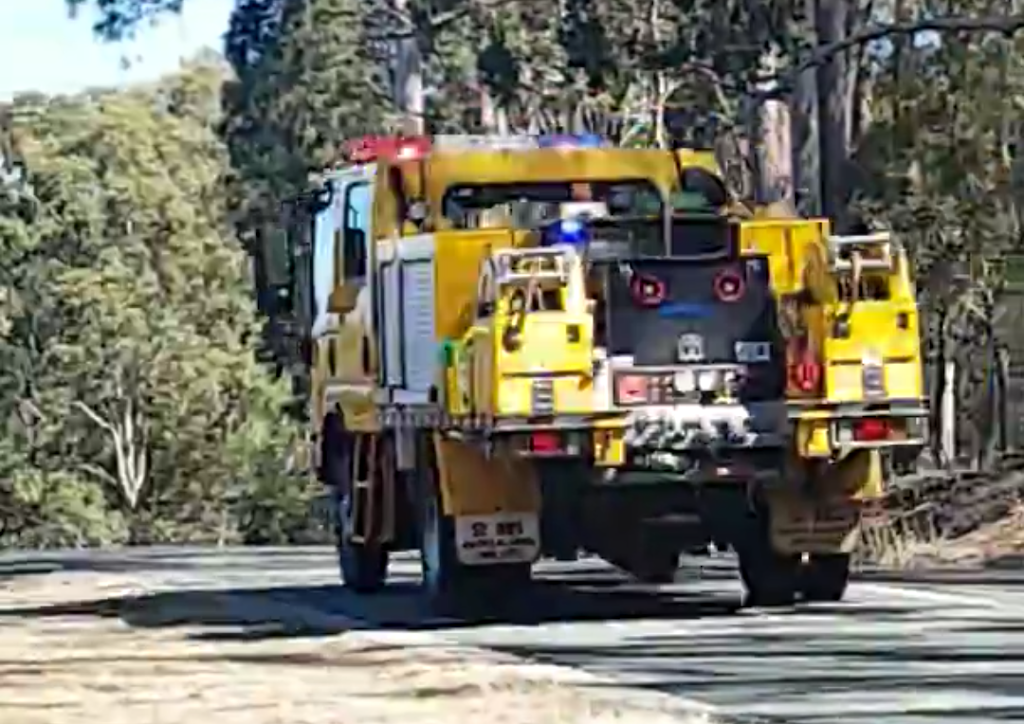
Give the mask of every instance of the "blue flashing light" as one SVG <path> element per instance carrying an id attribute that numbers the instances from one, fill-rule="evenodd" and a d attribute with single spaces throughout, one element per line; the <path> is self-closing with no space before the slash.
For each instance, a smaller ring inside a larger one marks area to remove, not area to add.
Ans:
<path id="1" fill-rule="evenodd" d="M 605 139 L 596 134 L 587 133 L 583 134 L 557 134 L 537 136 L 537 144 L 539 148 L 600 148 L 608 145 Z"/>
<path id="2" fill-rule="evenodd" d="M 587 244 L 589 240 L 589 230 L 583 220 L 573 218 L 556 221 L 544 228 L 541 241 L 542 246 L 553 246 L 559 244 L 565 244 L 575 246 L 579 246 Z"/>

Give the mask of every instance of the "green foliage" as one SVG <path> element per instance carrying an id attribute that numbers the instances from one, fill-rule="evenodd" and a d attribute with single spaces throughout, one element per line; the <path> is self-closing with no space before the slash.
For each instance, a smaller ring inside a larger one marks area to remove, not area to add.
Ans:
<path id="1" fill-rule="evenodd" d="M 439 133 L 504 128 L 514 131 L 593 130 L 636 147 L 665 142 L 670 124 L 685 141 L 704 141 L 712 131 L 728 177 L 740 196 L 763 198 L 774 190 L 763 151 L 786 130 L 766 128 L 762 102 L 772 96 L 787 103 L 798 166 L 792 176 L 842 223 L 850 195 L 869 216 L 896 230 L 910 250 L 921 287 L 928 348 L 962 355 L 964 368 L 981 369 L 969 356 L 993 346 L 995 309 L 1005 289 L 1006 266 L 998 261 L 1021 247 L 1020 111 L 1024 105 L 1023 48 L 1013 35 L 984 32 L 976 18 L 1014 12 L 985 0 L 846 2 L 839 0 L 713 0 L 569 0 L 559 5 L 530 0 L 237 0 L 224 50 L 234 74 L 223 90 L 225 117 L 215 120 L 201 93 L 181 102 L 219 131 L 230 152 L 230 172 L 221 158 L 218 219 L 228 211 L 250 243 L 259 288 L 276 277 L 267 229 L 277 223 L 279 202 L 302 185 L 308 172 L 331 162 L 342 138 L 393 129 L 391 56 L 399 39 L 411 38 L 420 52 L 428 129 Z M 206 299 L 184 318 L 176 311 L 150 317 L 125 311 L 147 303 L 170 277 L 177 304 L 187 309 L 195 295 L 180 291 L 201 273 L 198 267 L 160 272 L 156 283 L 140 271 L 137 231 L 107 227 L 143 189 L 113 186 L 95 199 L 96 160 L 76 149 L 52 149 L 61 176 L 74 180 L 75 194 L 31 179 L 42 204 L 14 183 L 0 199 L 0 239 L 15 259 L 46 243 L 52 263 L 11 275 L 75 301 L 0 286 L 0 333 L 26 335 L 24 318 L 33 317 L 30 333 L 44 339 L 59 324 L 83 325 L 67 348 L 89 349 L 126 329 L 132 339 L 179 329 L 183 319 L 225 319 L 224 330 L 252 324 L 228 309 L 211 312 Z M 21 342 L 16 370 L 28 379 L 43 361 L 69 379 L 51 405 L 73 405 L 82 396 L 118 397 L 118 384 L 161 399 L 158 419 L 174 419 L 161 379 L 141 378 L 137 369 L 157 358 L 175 372 L 230 386 L 231 375 L 211 375 L 199 341 L 221 333 L 196 321 L 173 356 L 154 343 L 124 344 L 102 355 L 44 357 L 36 343 Z M 177 9 L 176 0 L 93 0 L 105 17 L 98 30 L 115 39 L 151 14 Z M 48 110 L 41 129 L 65 119 L 58 134 L 90 148 L 96 129 L 73 131 L 84 112 L 80 106 Z M 102 435 L 80 440 L 39 432 L 39 443 L 102 456 Z M 870 27 L 873 40 L 830 53 L 847 65 L 831 64 L 821 46 L 856 36 Z M 920 21 L 943 32 L 942 43 L 924 43 L 907 28 Z M 277 505 L 233 504 L 233 514 L 256 520 Z M 189 458 L 189 442 L 151 465 Z M 150 236 L 160 227 L 154 218 L 131 219 Z M 118 254 L 88 239 L 108 239 Z M 896 20 L 897 34 L 877 29 Z M 122 369 L 122 377 L 97 375 Z M 785 142 L 773 148 L 785 157 Z"/>
<path id="2" fill-rule="evenodd" d="M 165 540 L 223 540 L 259 533 L 241 529 L 253 523 L 251 499 L 272 487 L 300 491 L 283 473 L 283 461 L 296 432 L 281 413 L 286 391 L 254 358 L 260 332 L 244 253 L 231 233 L 225 191 L 229 170 L 227 151 L 218 136 L 222 68 L 198 64 L 151 88 L 42 101 L 15 101 L 8 112 L 10 145 L 28 172 L 15 181 L 8 179 L 0 221 L 0 257 L 3 333 L 0 337 L 0 421 L 7 429 L 0 455 L 0 543 L 30 545 Z M 286 518 L 302 507 L 299 493 L 280 493 Z M 280 523 L 264 515 L 258 524 L 280 528 Z"/>
<path id="3" fill-rule="evenodd" d="M 225 44 L 237 77 L 226 90 L 227 121 L 226 133 L 234 164 L 245 180 L 244 196 L 258 207 L 272 205 L 305 183 L 308 172 L 335 161 L 341 138 L 377 131 L 385 120 L 386 96 L 380 69 L 375 67 L 363 41 L 364 5 L 357 0 L 252 0 L 237 4 Z"/>
<path id="4" fill-rule="evenodd" d="M 94 27 L 96 33 L 107 39 L 118 40 L 131 36 L 142 22 L 155 20 L 167 13 L 180 12 L 185 0 L 65 0 L 73 18 L 85 6 L 94 5 L 99 12 L 99 18 Z"/>

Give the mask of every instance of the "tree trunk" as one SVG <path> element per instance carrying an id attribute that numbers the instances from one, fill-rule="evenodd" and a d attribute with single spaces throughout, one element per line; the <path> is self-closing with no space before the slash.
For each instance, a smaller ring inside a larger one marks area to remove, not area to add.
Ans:
<path id="1" fill-rule="evenodd" d="M 757 111 L 757 117 L 752 137 L 756 139 L 755 148 L 757 155 L 757 177 L 755 189 L 756 199 L 760 205 L 781 202 L 791 205 L 794 201 L 793 186 L 793 164 L 789 108 L 783 100 L 770 99 L 762 103 Z M 761 60 L 761 69 L 767 78 L 775 76 L 779 69 L 778 57 L 767 53 Z M 771 82 L 758 89 L 767 95 L 775 89 L 776 82 Z"/>
<path id="2" fill-rule="evenodd" d="M 843 230 L 846 224 L 846 206 L 849 190 L 846 179 L 849 150 L 850 114 L 848 104 L 851 96 L 847 88 L 849 82 L 848 53 L 838 53 L 817 67 L 818 120 L 821 173 L 821 191 L 822 213 L 832 219 L 837 230 Z M 817 0 L 814 18 L 818 45 L 825 45 L 841 42 L 846 36 L 849 11 L 849 0 Z"/>
<path id="3" fill-rule="evenodd" d="M 815 69 L 808 69 L 798 76 L 789 107 L 791 140 L 790 149 L 792 161 L 794 193 L 798 210 L 806 216 L 815 216 L 822 213 L 821 193 L 820 158 L 817 109 L 817 78 Z M 804 0 L 807 4 L 807 16 L 813 18 L 816 11 L 817 0 Z"/>

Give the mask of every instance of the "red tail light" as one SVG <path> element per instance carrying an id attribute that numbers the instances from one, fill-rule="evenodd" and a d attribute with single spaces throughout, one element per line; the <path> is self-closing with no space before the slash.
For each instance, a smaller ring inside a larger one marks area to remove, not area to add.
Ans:
<path id="1" fill-rule="evenodd" d="M 556 432 L 539 431 L 531 434 L 530 445 L 531 451 L 535 453 L 548 454 L 559 452 L 562 448 L 560 437 Z"/>
<path id="2" fill-rule="evenodd" d="M 616 378 L 616 399 L 619 404 L 632 404 L 646 402 L 649 396 L 648 385 L 648 380 L 645 376 L 631 375 L 624 375 Z"/>
<path id="3" fill-rule="evenodd" d="M 891 427 L 888 420 L 875 418 L 867 418 L 854 423 L 853 429 L 853 436 L 856 441 L 861 442 L 874 442 L 886 440 L 891 436 Z"/>
<path id="4" fill-rule="evenodd" d="M 630 290 L 635 301 L 642 306 L 647 307 L 654 307 L 659 305 L 664 301 L 667 294 L 667 287 L 664 281 L 654 277 L 638 274 L 633 277 L 630 283 Z"/>
<path id="5" fill-rule="evenodd" d="M 745 282 L 743 276 L 736 271 L 731 269 L 726 269 L 719 273 L 715 278 L 713 284 L 714 293 L 718 300 L 729 303 L 738 301 L 745 294 Z"/>

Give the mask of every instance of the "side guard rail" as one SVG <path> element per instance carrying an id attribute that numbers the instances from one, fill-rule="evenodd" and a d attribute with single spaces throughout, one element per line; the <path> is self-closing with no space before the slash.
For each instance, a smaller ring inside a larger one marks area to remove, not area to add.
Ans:
<path id="1" fill-rule="evenodd" d="M 831 270 L 835 272 L 853 271 L 854 267 L 854 257 L 858 259 L 860 270 L 869 270 L 890 271 L 893 267 L 893 257 L 891 236 L 889 231 L 863 235 L 832 235 L 827 238 Z"/>

